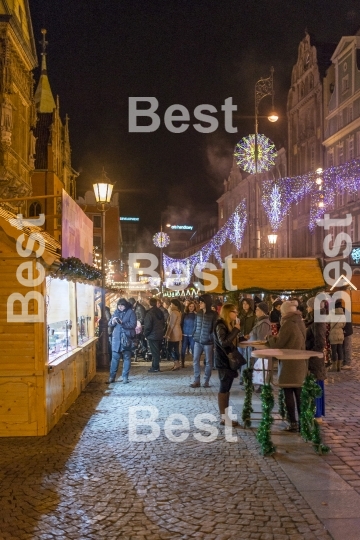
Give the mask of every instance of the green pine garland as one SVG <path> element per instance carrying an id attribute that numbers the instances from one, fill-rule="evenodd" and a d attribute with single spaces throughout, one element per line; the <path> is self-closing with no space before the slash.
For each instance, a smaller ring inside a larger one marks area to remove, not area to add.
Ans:
<path id="1" fill-rule="evenodd" d="M 318 422 L 316 421 L 314 417 L 316 409 L 315 399 L 321 396 L 322 392 L 321 388 L 316 383 L 315 377 L 310 373 L 306 378 L 302 388 L 301 399 L 301 413 L 300 417 L 301 435 L 305 441 L 311 441 L 315 451 L 319 454 L 326 454 L 330 452 L 330 448 L 326 445 L 322 444 L 321 434 Z"/>
<path id="2" fill-rule="evenodd" d="M 274 397 L 272 389 L 270 384 L 264 384 L 262 388 L 261 396 L 262 408 L 263 413 L 259 428 L 256 435 L 257 439 L 261 446 L 261 452 L 263 456 L 272 455 L 276 450 L 276 449 L 272 442 L 271 437 L 271 426 L 274 420 L 271 414 L 272 410 L 274 406 Z"/>
<path id="3" fill-rule="evenodd" d="M 244 382 L 245 392 L 245 396 L 242 413 L 242 419 L 244 428 L 251 427 L 251 413 L 253 412 L 252 403 L 252 399 L 253 383 L 252 385 L 253 369 L 249 367 L 244 370 L 242 375 Z"/>
<path id="4" fill-rule="evenodd" d="M 78 279 L 86 281 L 95 281 L 101 279 L 102 275 L 102 272 L 94 266 L 84 263 L 80 259 L 73 257 L 67 258 L 60 258 L 60 265 L 54 270 L 50 273 L 51 277 L 63 279 Z"/>
<path id="5" fill-rule="evenodd" d="M 278 407 L 279 413 L 283 421 L 284 420 L 288 420 L 288 412 L 286 406 L 284 389 L 280 387 L 278 394 Z"/>

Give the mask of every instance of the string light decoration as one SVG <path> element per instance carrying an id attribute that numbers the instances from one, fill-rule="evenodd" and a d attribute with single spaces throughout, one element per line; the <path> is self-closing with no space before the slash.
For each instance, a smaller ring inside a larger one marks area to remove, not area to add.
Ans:
<path id="1" fill-rule="evenodd" d="M 245 137 L 236 145 L 234 153 L 236 161 L 240 168 L 252 174 L 268 171 L 271 167 L 275 165 L 275 160 L 277 153 L 274 144 L 264 134 L 257 134 L 257 170 L 256 172 L 255 146 L 255 133 L 246 137 Z"/>
<path id="2" fill-rule="evenodd" d="M 342 165 L 331 167 L 324 170 L 318 170 L 304 175 L 288 178 L 280 178 L 275 181 L 267 180 L 263 181 L 262 186 L 262 203 L 270 223 L 273 231 L 277 231 L 288 214 L 292 204 L 297 204 L 307 196 L 310 196 L 310 204 L 309 229 L 313 232 L 317 224 L 317 220 L 321 219 L 325 213 L 331 210 L 335 205 L 335 194 L 345 192 L 350 195 L 356 194 L 360 189 L 360 158 L 357 158 Z"/>
<path id="3" fill-rule="evenodd" d="M 168 234 L 161 231 L 161 232 L 156 233 L 153 237 L 153 242 L 155 246 L 162 249 L 168 246 L 170 242 L 170 238 Z"/>
<path id="4" fill-rule="evenodd" d="M 355 264 L 359 264 L 360 262 L 360 248 L 354 248 L 351 252 L 351 257 L 355 263 Z"/>
<path id="5" fill-rule="evenodd" d="M 199 270 L 203 269 L 213 254 L 220 266 L 222 264 L 221 253 L 220 254 L 221 247 L 228 239 L 235 247 L 238 252 L 241 248 L 242 242 L 247 221 L 247 216 L 245 200 L 242 200 L 228 220 L 224 225 L 209 242 L 202 247 L 202 249 L 189 257 L 182 259 L 175 259 L 165 255 L 163 257 L 163 263 L 166 280 L 167 285 L 183 285 L 187 286 L 190 283 L 195 267 Z"/>

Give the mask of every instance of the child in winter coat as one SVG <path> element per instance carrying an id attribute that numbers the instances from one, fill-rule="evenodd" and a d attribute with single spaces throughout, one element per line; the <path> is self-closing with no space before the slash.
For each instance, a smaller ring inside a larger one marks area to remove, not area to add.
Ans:
<path id="1" fill-rule="evenodd" d="M 340 373 L 343 360 L 343 350 L 344 334 L 343 329 L 345 325 L 344 316 L 344 312 L 342 307 L 335 307 L 335 314 L 339 320 L 330 322 L 330 328 L 329 339 L 331 347 L 332 367 L 334 372 L 336 370 Z"/>

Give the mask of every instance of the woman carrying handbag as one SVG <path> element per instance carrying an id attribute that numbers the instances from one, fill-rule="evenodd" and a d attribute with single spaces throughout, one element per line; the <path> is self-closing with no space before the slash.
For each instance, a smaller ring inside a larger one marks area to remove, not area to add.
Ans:
<path id="1" fill-rule="evenodd" d="M 220 387 L 218 395 L 218 403 L 221 420 L 220 421 L 221 426 L 225 424 L 225 417 L 229 403 L 230 390 L 234 379 L 238 376 L 238 370 L 246 361 L 237 349 L 237 340 L 240 329 L 240 322 L 237 316 L 237 309 L 235 305 L 231 303 L 227 303 L 222 306 L 220 313 L 220 319 L 216 322 L 214 339 L 215 347 L 215 367 L 217 368 L 220 381 Z M 234 427 L 239 425 L 237 421 L 232 421 L 232 426 Z M 231 422 L 226 415 L 227 424 Z"/>

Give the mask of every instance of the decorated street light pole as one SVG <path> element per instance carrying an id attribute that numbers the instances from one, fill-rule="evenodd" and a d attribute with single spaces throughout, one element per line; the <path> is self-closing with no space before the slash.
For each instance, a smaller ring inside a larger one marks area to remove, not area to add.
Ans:
<path id="1" fill-rule="evenodd" d="M 161 227 L 161 231 L 157 233 L 153 236 L 153 241 L 154 245 L 160 249 L 160 281 L 161 279 L 160 287 L 160 291 L 162 294 L 163 290 L 164 275 L 163 266 L 163 248 L 169 245 L 170 241 L 170 238 L 168 234 L 163 232 L 162 229 L 162 225 Z"/>
<path id="2" fill-rule="evenodd" d="M 97 205 L 101 213 L 102 219 L 102 247 L 101 270 L 102 274 L 101 295 L 101 317 L 99 323 L 99 331 L 100 351 L 97 355 L 97 368 L 104 369 L 108 369 L 110 361 L 109 352 L 108 325 L 108 321 L 106 317 L 105 302 L 106 274 L 105 276 L 105 241 L 106 237 L 105 232 L 105 213 L 109 206 L 113 189 L 113 184 L 110 184 L 108 178 L 104 169 L 103 169 L 100 181 L 93 185 L 94 192 Z"/>
<path id="3" fill-rule="evenodd" d="M 271 95 L 272 97 L 272 108 L 271 113 L 268 118 L 269 121 L 274 122 L 278 121 L 278 116 L 274 110 L 274 95 L 273 78 L 274 68 L 271 66 L 271 75 L 267 78 L 261 78 L 255 85 L 255 133 L 254 150 L 255 154 L 254 158 L 255 164 L 255 213 L 254 217 L 255 239 L 255 258 L 260 258 L 260 236 L 259 213 L 259 188 L 258 183 L 259 161 L 259 146 L 258 123 L 258 109 L 260 101 L 266 96 Z"/>

